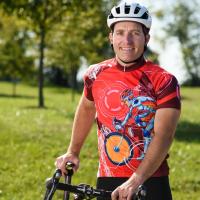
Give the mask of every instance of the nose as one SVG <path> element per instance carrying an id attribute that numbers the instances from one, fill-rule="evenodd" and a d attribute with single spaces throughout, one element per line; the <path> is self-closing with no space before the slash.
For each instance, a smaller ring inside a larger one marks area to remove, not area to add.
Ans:
<path id="1" fill-rule="evenodd" d="M 125 40 L 127 44 L 132 44 L 133 42 L 133 38 L 132 34 L 128 33 L 126 34 L 125 35 Z"/>

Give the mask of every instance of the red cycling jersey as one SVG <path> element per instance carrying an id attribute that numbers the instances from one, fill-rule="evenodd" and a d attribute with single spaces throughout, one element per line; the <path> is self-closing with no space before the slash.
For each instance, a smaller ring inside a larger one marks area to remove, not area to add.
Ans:
<path id="1" fill-rule="evenodd" d="M 88 100 L 95 102 L 96 110 L 97 114 L 96 117 L 98 128 L 98 138 L 99 164 L 98 177 L 130 177 L 137 168 L 144 157 L 150 143 L 154 135 L 154 118 L 156 110 L 162 108 L 173 108 L 180 109 L 180 102 L 179 87 L 176 78 L 159 66 L 149 61 L 145 61 L 143 58 L 136 64 L 127 68 L 122 67 L 114 58 L 89 67 L 84 77 L 84 93 Z M 166 158 L 153 176 L 164 176 L 168 175 L 169 171 Z"/>

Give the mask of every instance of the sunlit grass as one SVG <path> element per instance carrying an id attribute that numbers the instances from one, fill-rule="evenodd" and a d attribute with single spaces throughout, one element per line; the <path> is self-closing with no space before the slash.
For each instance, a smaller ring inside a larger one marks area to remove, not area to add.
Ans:
<path id="1" fill-rule="evenodd" d="M 54 164 L 55 158 L 65 152 L 70 138 L 73 118 L 76 106 L 81 95 L 77 93 L 73 102 L 71 92 L 68 88 L 45 88 L 44 92 L 45 96 L 45 103 L 46 107 L 42 109 L 37 108 L 38 103 L 37 96 L 37 88 L 21 84 L 17 85 L 17 96 L 12 98 L 12 86 L 7 83 L 0 83 L 0 181 L 0 200 L 25 200 L 42 199 L 45 191 L 45 179 L 51 176 L 54 171 Z M 182 113 L 175 140 L 170 153 L 171 182 L 173 194 L 175 200 L 186 200 L 184 199 L 196 200 L 200 199 L 200 173 L 199 169 L 200 163 L 199 155 L 200 149 L 200 105 L 199 101 L 200 97 L 200 88 L 182 88 L 182 94 L 183 98 Z M 81 161 L 80 170 L 73 176 L 73 184 L 77 183 L 84 182 L 95 186 L 98 158 L 95 125 L 85 144 L 81 156 Z M 62 194 L 58 191 L 54 199 L 62 199 Z"/>
<path id="2" fill-rule="evenodd" d="M 170 163 L 171 181 L 173 195 L 175 200 L 183 200 L 187 199 L 200 200 L 200 159 L 199 155 L 200 149 L 200 100 L 199 102 L 200 96 L 200 88 L 182 88 L 181 92 L 182 96 L 182 110 L 181 119 L 178 126 L 174 143 L 171 150 L 169 162 Z"/>

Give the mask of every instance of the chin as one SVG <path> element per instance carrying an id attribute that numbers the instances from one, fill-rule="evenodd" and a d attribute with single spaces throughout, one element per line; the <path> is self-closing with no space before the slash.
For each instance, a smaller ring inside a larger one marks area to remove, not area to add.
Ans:
<path id="1" fill-rule="evenodd" d="M 128 59 L 123 59 L 123 58 L 120 60 L 126 63 L 134 62 L 136 60 L 134 58 Z"/>

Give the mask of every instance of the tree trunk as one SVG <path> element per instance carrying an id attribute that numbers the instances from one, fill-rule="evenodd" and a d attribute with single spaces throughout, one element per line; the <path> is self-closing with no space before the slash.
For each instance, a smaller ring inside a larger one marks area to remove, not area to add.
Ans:
<path id="1" fill-rule="evenodd" d="M 198 74 L 192 74 L 191 79 L 191 86 L 199 86 L 200 84 L 200 77 L 199 79 Z"/>
<path id="2" fill-rule="evenodd" d="M 39 52 L 40 50 L 39 66 L 38 83 L 38 87 L 39 91 L 38 95 L 39 99 L 38 106 L 39 107 L 43 108 L 44 107 L 44 103 L 43 86 L 44 77 L 43 72 L 43 67 L 44 63 L 43 65 L 44 56 L 45 40 L 45 30 L 44 25 L 41 24 L 40 27 L 40 43 Z"/>

